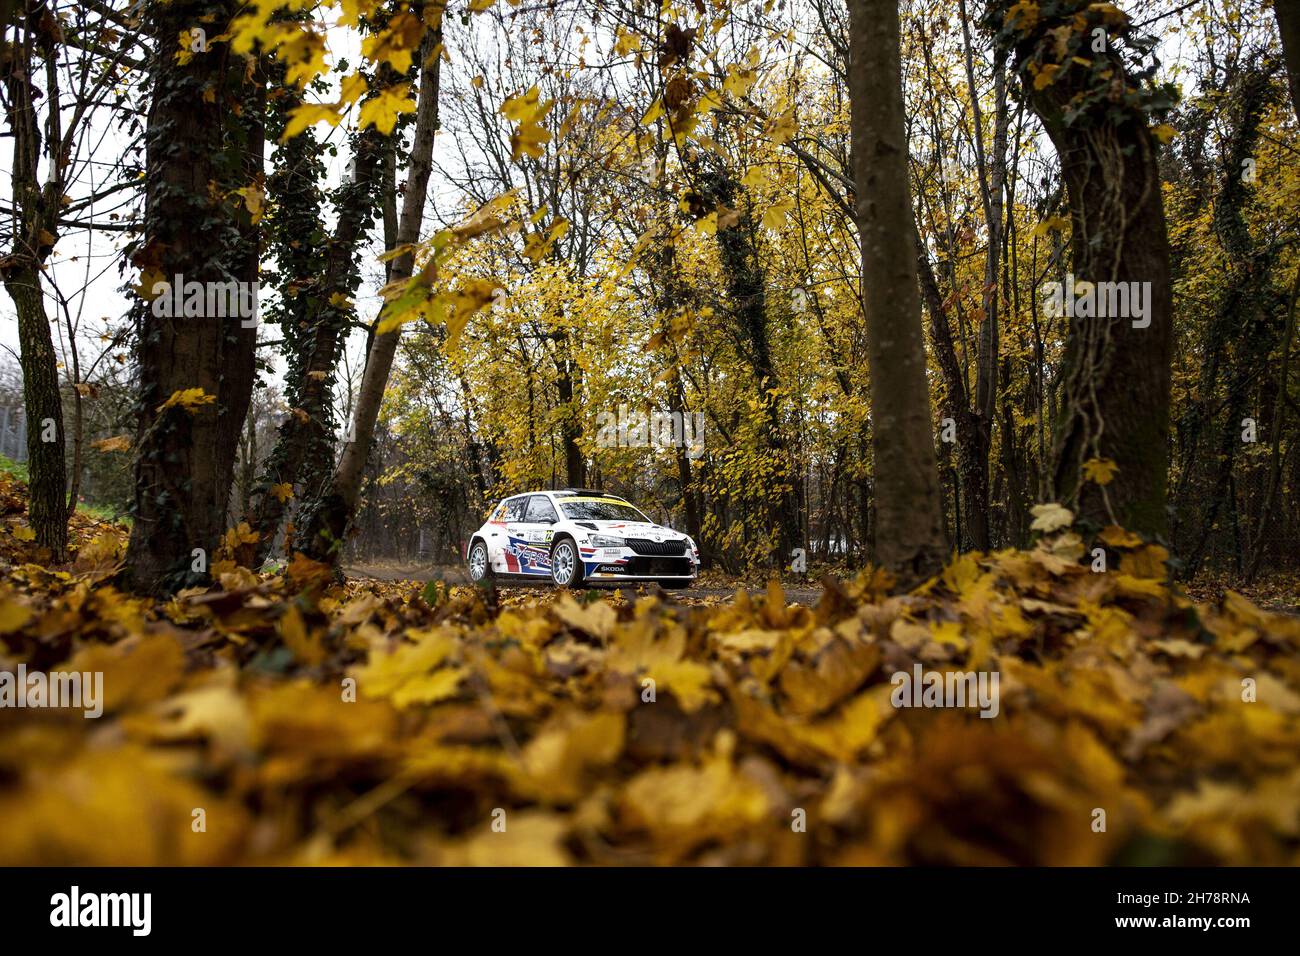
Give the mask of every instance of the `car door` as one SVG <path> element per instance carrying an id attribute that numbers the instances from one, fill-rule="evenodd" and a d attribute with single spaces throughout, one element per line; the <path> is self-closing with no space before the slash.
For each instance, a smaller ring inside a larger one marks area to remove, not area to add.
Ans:
<path id="1" fill-rule="evenodd" d="M 534 494 L 529 497 L 521 520 L 510 525 L 511 542 L 515 549 L 515 554 L 519 561 L 521 574 L 550 575 L 550 539 L 553 533 L 553 525 L 558 519 L 558 513 L 547 496 L 542 494 Z"/>
<path id="2" fill-rule="evenodd" d="M 494 562 L 494 567 L 501 572 L 515 574 L 527 572 L 521 572 L 520 551 L 524 541 L 523 537 L 524 517 L 528 496 L 524 495 L 507 499 L 503 502 L 502 509 L 498 516 L 494 516 L 494 528 L 490 535 L 492 542 L 490 549 L 499 559 L 499 563 Z"/>

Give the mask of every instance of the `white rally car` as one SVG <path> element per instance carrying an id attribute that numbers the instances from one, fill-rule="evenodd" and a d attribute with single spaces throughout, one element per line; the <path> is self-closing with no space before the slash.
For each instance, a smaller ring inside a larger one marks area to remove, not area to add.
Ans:
<path id="1" fill-rule="evenodd" d="M 558 587 L 571 588 L 587 583 L 657 582 L 666 587 L 688 587 L 697 577 L 700 560 L 696 544 L 689 536 L 654 523 L 623 498 L 587 489 L 570 489 L 517 495 L 502 500 L 469 542 L 467 553 L 468 571 L 474 583 L 496 575 L 536 580 L 547 576 Z"/>

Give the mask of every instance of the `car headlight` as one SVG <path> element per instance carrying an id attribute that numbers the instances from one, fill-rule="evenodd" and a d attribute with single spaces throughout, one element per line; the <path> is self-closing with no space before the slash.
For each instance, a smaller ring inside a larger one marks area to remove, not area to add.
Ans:
<path id="1" fill-rule="evenodd" d="M 619 537 L 604 535 L 594 534 L 589 536 L 589 542 L 592 546 L 599 547 L 621 547 L 625 546 L 625 540 Z"/>

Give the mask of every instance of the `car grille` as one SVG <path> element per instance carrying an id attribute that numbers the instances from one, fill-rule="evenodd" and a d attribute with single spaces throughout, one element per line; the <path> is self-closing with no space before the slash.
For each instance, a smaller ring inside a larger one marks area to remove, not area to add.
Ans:
<path id="1" fill-rule="evenodd" d="M 625 566 L 629 575 L 645 576 L 650 575 L 681 576 L 689 576 L 692 572 L 692 562 L 686 557 L 637 557 L 629 559 Z"/>
<path id="2" fill-rule="evenodd" d="M 683 540 L 678 540 L 659 542 L 652 541 L 648 539 L 632 538 L 626 538 L 626 545 L 639 555 L 658 556 L 681 556 L 685 554 L 687 543 Z"/>

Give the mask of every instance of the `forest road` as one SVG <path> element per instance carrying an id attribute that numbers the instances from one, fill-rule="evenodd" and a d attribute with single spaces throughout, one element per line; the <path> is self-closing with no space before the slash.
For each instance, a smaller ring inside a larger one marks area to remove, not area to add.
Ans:
<path id="1" fill-rule="evenodd" d="M 402 581 L 426 582 L 432 580 L 442 580 L 452 584 L 469 584 L 465 569 L 419 565 L 357 564 L 345 566 L 343 571 L 351 579 L 371 579 L 389 582 Z M 669 590 L 668 593 L 684 599 L 699 598 L 723 599 L 733 597 L 738 590 L 746 590 L 753 599 L 761 598 L 766 590 L 763 586 L 737 584 L 727 587 L 698 585 L 687 589 Z M 786 584 L 783 588 L 787 603 L 813 607 L 820 598 L 824 589 L 820 586 L 794 586 Z M 522 594 L 529 592 L 545 593 L 552 590 L 549 582 L 512 583 L 501 587 L 502 592 Z M 614 586 L 601 585 L 599 589 L 614 593 Z M 645 590 L 654 585 L 648 585 L 634 590 Z"/>

